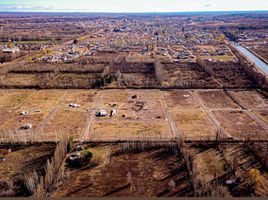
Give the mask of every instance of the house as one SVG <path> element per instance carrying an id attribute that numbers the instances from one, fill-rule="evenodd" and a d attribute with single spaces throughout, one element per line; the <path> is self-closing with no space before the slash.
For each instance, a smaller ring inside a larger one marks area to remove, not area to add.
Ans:
<path id="1" fill-rule="evenodd" d="M 23 111 L 19 114 L 23 116 L 28 114 L 30 112 L 26 111 Z"/>
<path id="2" fill-rule="evenodd" d="M 1 51 L 4 53 L 15 53 L 20 51 L 20 49 L 16 47 L 11 47 L 13 48 L 5 48 Z"/>
<path id="3" fill-rule="evenodd" d="M 101 110 L 96 113 L 96 117 L 104 117 L 108 115 L 108 112 L 105 110 Z"/>
<path id="4" fill-rule="evenodd" d="M 111 112 L 111 116 L 110 114 L 111 117 L 116 116 L 117 111 L 115 111 L 117 110 L 113 108 Z"/>
<path id="5" fill-rule="evenodd" d="M 25 124 L 23 125 L 18 129 L 23 130 L 27 130 L 32 128 L 32 124 Z"/>

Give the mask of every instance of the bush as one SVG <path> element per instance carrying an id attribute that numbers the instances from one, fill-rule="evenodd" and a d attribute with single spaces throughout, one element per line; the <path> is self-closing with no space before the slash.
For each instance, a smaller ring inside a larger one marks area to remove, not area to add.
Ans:
<path id="1" fill-rule="evenodd" d="M 91 159 L 93 156 L 92 152 L 88 150 L 84 150 L 82 153 L 82 155 L 83 155 L 85 159 Z"/>

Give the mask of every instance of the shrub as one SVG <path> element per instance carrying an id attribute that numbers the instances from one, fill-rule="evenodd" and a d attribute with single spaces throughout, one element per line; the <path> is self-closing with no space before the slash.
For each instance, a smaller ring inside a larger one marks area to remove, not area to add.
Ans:
<path id="1" fill-rule="evenodd" d="M 93 156 L 92 152 L 89 150 L 85 150 L 82 152 L 82 156 L 83 155 L 85 159 L 91 159 Z"/>

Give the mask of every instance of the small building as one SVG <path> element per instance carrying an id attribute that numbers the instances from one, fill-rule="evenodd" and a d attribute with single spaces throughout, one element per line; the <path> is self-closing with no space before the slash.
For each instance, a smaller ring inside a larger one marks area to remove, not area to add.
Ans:
<path id="1" fill-rule="evenodd" d="M 117 112 L 115 108 L 113 108 L 111 112 L 111 116 L 110 114 L 111 117 L 116 116 Z"/>
<path id="2" fill-rule="evenodd" d="M 69 103 L 69 107 L 78 108 L 81 106 L 79 104 L 71 103 L 70 105 Z"/>
<path id="3" fill-rule="evenodd" d="M 106 117 L 108 114 L 109 113 L 105 110 L 101 110 L 96 113 L 96 117 Z"/>
<path id="4" fill-rule="evenodd" d="M 23 130 L 27 130 L 32 128 L 32 124 L 25 124 L 23 125 L 18 129 Z"/>
<path id="5" fill-rule="evenodd" d="M 13 53 L 13 54 L 20 51 L 20 49 L 16 47 L 11 47 L 13 48 L 5 48 L 1 51 L 4 53 Z"/>
<path id="6" fill-rule="evenodd" d="M 28 114 L 30 112 L 26 111 L 23 111 L 19 114 L 23 116 Z"/>

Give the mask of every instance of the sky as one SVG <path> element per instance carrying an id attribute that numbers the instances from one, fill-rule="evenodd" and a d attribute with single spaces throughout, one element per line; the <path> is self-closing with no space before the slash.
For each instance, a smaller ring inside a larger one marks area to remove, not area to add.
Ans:
<path id="1" fill-rule="evenodd" d="M 0 11 L 14 11 L 27 12 L 31 11 L 38 12 L 183 12 L 206 11 L 233 11 L 268 10 L 268 0 L 0 0 Z"/>

